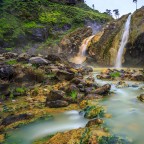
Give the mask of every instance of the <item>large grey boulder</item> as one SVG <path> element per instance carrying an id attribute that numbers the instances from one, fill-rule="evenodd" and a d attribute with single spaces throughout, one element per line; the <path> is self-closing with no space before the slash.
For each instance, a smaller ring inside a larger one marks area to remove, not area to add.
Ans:
<path id="1" fill-rule="evenodd" d="M 29 59 L 29 63 L 37 65 L 46 65 L 51 63 L 47 60 L 41 57 L 33 57 Z"/>

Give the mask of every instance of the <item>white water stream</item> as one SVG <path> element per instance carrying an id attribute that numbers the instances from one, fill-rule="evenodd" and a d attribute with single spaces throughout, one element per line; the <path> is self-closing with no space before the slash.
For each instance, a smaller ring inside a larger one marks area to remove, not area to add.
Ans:
<path id="1" fill-rule="evenodd" d="M 124 51 L 124 49 L 127 43 L 129 36 L 129 32 L 131 19 L 131 15 L 130 14 L 125 24 L 124 33 L 123 33 L 121 42 L 120 47 L 118 51 L 118 52 L 115 65 L 116 68 L 121 68 L 122 64 L 122 58 Z"/>

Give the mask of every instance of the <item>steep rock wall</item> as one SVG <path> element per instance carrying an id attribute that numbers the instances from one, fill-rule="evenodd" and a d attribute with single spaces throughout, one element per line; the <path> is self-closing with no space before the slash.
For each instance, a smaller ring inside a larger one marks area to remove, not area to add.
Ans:
<path id="1" fill-rule="evenodd" d="M 125 63 L 123 63 L 127 66 L 144 66 L 144 7 L 143 7 L 139 9 L 132 15 L 132 16 L 130 32 L 129 40 L 128 42 L 126 51 L 125 56 Z"/>

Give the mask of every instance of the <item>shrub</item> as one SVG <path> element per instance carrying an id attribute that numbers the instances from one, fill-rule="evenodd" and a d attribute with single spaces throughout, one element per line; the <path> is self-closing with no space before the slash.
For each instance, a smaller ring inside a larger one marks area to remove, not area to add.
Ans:
<path id="1" fill-rule="evenodd" d="M 120 72 L 114 72 L 110 74 L 111 77 L 116 78 L 116 77 L 120 77 Z"/>
<path id="2" fill-rule="evenodd" d="M 5 63 L 9 65 L 13 65 L 17 64 L 17 60 L 13 59 L 15 60 L 10 60 Z"/>
<path id="3" fill-rule="evenodd" d="M 73 100 L 76 100 L 78 92 L 76 91 L 71 91 L 70 95 Z"/>

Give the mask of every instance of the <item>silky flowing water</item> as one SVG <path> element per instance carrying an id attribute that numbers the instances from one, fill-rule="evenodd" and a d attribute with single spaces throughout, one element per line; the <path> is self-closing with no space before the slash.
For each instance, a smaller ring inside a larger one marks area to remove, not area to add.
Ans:
<path id="1" fill-rule="evenodd" d="M 118 68 L 120 68 L 122 65 L 122 58 L 124 51 L 124 49 L 127 43 L 129 36 L 129 32 L 131 20 L 131 16 L 130 14 L 125 24 L 124 32 L 123 33 L 121 42 L 118 52 L 117 56 L 116 61 L 115 67 Z"/>
<path id="2" fill-rule="evenodd" d="M 105 118 L 105 122 L 107 126 L 112 134 L 118 135 L 124 138 L 129 138 L 129 139 L 134 141 L 134 144 L 143 144 L 144 142 L 144 103 L 140 102 L 137 98 L 137 96 L 143 93 L 144 91 L 139 88 L 143 86 L 144 86 L 144 83 L 142 82 L 136 87 L 119 88 L 119 89 L 115 87 L 114 81 L 107 81 L 97 80 L 96 78 L 96 82 L 100 85 L 107 84 L 105 83 L 110 83 L 112 86 L 111 91 L 114 92 L 100 102 L 102 106 L 103 105 L 107 107 L 107 112 L 111 114 L 112 114 L 112 118 Z M 35 140 L 38 138 L 41 138 L 50 134 L 54 134 L 54 133 L 68 130 L 75 129 L 80 127 L 84 127 L 88 121 L 88 120 L 84 118 L 82 117 L 84 116 L 80 115 L 78 111 L 70 111 L 63 113 L 54 115 L 54 119 L 48 120 L 40 120 L 36 122 L 20 128 L 13 131 L 7 139 L 7 144 L 30 144 Z M 93 74 L 95 76 L 100 72 L 96 70 Z M 126 82 L 131 85 L 136 83 L 134 82 Z"/>

